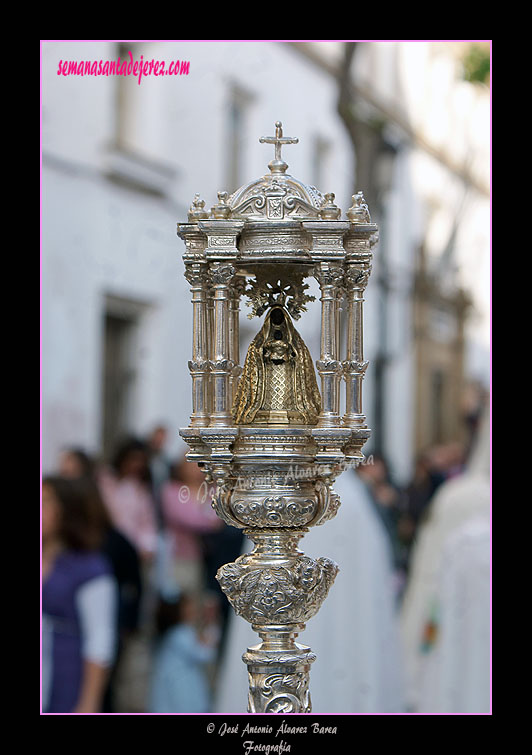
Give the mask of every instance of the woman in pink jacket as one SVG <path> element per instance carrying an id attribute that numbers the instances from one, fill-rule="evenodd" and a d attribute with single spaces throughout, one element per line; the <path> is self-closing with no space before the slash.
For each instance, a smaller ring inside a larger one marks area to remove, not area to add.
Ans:
<path id="1" fill-rule="evenodd" d="M 205 578 L 201 535 L 222 529 L 223 524 L 211 507 L 212 493 L 212 486 L 208 486 L 198 465 L 182 459 L 173 465 L 170 480 L 163 486 L 161 494 L 163 521 L 171 542 L 174 576 L 180 590 L 188 592 L 201 592 L 205 586 Z"/>
<path id="2" fill-rule="evenodd" d="M 157 544 L 157 530 L 155 506 L 150 490 L 147 452 L 143 442 L 132 439 L 123 444 L 118 450 L 113 461 L 112 468 L 103 470 L 98 474 L 98 484 L 103 498 L 115 527 L 125 535 L 135 547 L 144 564 L 150 563 L 155 555 Z"/>

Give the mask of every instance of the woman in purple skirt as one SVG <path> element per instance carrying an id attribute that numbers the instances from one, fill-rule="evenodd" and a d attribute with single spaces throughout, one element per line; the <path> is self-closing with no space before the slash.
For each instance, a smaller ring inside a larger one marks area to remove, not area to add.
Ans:
<path id="1" fill-rule="evenodd" d="M 100 713 L 110 665 L 114 657 L 116 642 L 117 606 L 116 583 L 110 564 L 98 550 L 103 533 L 93 512 L 89 488 L 80 480 L 69 480 L 58 477 L 48 477 L 43 480 L 42 494 L 42 710 L 46 713 Z"/>

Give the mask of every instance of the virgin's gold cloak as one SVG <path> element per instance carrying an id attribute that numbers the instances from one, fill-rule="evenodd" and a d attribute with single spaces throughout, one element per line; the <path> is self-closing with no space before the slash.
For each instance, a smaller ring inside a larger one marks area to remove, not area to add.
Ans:
<path id="1" fill-rule="evenodd" d="M 266 387 L 265 346 L 275 343 L 276 338 L 289 344 L 291 352 L 289 373 L 292 384 L 292 406 L 282 406 L 290 416 L 290 424 L 299 424 L 316 425 L 321 408 L 321 400 L 311 356 L 303 340 L 293 325 L 290 315 L 284 307 L 275 306 L 269 312 L 261 329 L 249 346 L 233 405 L 233 416 L 237 424 L 252 424 L 257 414 L 263 406 Z M 278 330 L 283 335 L 281 340 Z"/>

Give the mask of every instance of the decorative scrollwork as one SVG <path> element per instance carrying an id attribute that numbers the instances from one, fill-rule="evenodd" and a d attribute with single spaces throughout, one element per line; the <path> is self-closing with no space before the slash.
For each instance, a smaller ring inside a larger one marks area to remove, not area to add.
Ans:
<path id="1" fill-rule="evenodd" d="M 321 525 L 327 521 L 335 517 L 341 504 L 340 496 L 333 491 L 329 482 L 325 482 L 324 480 L 318 480 L 315 485 L 318 497 L 319 507 L 321 512 L 319 516 L 313 524 L 316 526 Z"/>
<path id="2" fill-rule="evenodd" d="M 259 673 L 249 672 L 249 687 L 248 708 L 249 712 L 282 713 L 309 713 L 311 708 L 309 689 L 309 674 L 304 672 L 298 672 L 291 674 L 276 673 L 265 676 Z"/>
<path id="3" fill-rule="evenodd" d="M 238 526 L 238 523 L 231 515 L 229 504 L 232 492 L 232 485 L 227 483 L 217 484 L 215 494 L 213 497 L 211 505 L 218 516 L 227 524 L 231 526 Z"/>
<path id="4" fill-rule="evenodd" d="M 232 512 L 237 519 L 245 525 L 257 527 L 297 527 L 304 526 L 312 519 L 317 503 L 315 499 L 308 498 L 301 500 L 293 499 L 283 496 L 271 496 L 256 500 L 237 499 L 230 504 Z"/>

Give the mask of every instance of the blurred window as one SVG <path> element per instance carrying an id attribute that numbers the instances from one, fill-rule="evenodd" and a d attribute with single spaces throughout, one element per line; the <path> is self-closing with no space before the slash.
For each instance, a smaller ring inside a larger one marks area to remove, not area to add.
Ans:
<path id="1" fill-rule="evenodd" d="M 331 143 L 319 135 L 315 135 L 313 142 L 312 167 L 312 178 L 314 186 L 319 190 L 324 190 L 324 186 L 327 178 L 327 165 L 331 148 Z"/>
<path id="2" fill-rule="evenodd" d="M 444 390 L 445 386 L 445 375 L 441 369 L 435 369 L 432 374 L 431 397 L 432 442 L 436 444 L 443 442 L 444 438 L 444 419 L 443 415 L 445 394 Z"/>
<path id="3" fill-rule="evenodd" d="M 254 98 L 252 94 L 234 83 L 230 88 L 227 127 L 228 134 L 227 167 L 227 183 L 230 193 L 237 190 L 244 182 L 242 167 L 245 152 L 246 132 L 246 120 L 248 109 Z"/>
<path id="4" fill-rule="evenodd" d="M 104 458 L 109 458 L 119 440 L 134 430 L 137 405 L 139 328 L 146 305 L 136 302 L 107 295 L 104 314 L 102 396 L 102 447 Z"/>

